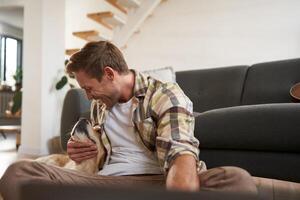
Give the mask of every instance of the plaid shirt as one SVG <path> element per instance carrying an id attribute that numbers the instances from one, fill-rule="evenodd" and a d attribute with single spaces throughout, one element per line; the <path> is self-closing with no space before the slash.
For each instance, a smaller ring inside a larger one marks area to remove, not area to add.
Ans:
<path id="1" fill-rule="evenodd" d="M 192 103 L 176 83 L 163 83 L 145 75 L 134 71 L 135 73 L 135 83 L 133 101 L 134 104 L 133 119 L 136 131 L 139 135 L 142 143 L 151 151 L 155 151 L 158 158 L 159 164 L 164 170 L 164 173 L 168 171 L 171 162 L 180 155 L 187 154 L 194 156 L 198 164 L 198 171 L 201 164 L 198 159 L 199 151 L 199 142 L 194 136 L 194 126 L 193 107 Z M 106 151 L 106 158 L 104 158 L 106 164 L 108 163 L 111 153 L 111 146 L 104 129 L 104 124 L 106 113 L 107 113 L 105 105 L 100 102 L 101 101 L 93 100 L 91 108 L 92 112 L 91 113 L 92 124 L 97 127 L 101 132 L 101 139 Z M 98 109 L 94 109 L 96 105 Z"/>

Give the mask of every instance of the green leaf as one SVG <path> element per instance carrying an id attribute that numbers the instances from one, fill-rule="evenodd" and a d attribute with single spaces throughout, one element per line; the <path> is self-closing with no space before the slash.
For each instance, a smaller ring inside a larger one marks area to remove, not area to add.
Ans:
<path id="1" fill-rule="evenodd" d="M 13 78 L 16 82 L 17 83 L 21 83 L 22 81 L 22 80 L 23 76 L 22 78 L 23 74 L 22 76 L 23 73 L 21 68 L 18 68 L 13 76 Z"/>
<path id="2" fill-rule="evenodd" d="M 68 80 L 66 76 L 63 76 L 59 82 L 57 82 L 56 87 L 57 90 L 60 90 L 61 89 L 67 84 Z"/>
<path id="3" fill-rule="evenodd" d="M 14 96 L 13 99 L 13 105 L 11 110 L 12 114 L 14 114 L 20 110 L 22 105 L 22 93 L 21 91 L 17 91 Z"/>

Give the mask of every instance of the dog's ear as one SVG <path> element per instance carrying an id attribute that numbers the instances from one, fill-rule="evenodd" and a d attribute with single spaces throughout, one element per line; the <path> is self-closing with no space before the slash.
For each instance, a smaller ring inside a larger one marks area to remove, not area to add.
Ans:
<path id="1" fill-rule="evenodd" d="M 90 112 L 91 123 L 93 127 L 98 126 L 100 126 L 97 129 L 103 124 L 105 115 L 106 115 L 106 104 L 102 102 L 99 100 L 93 100 L 91 104 L 91 114 Z"/>
<path id="2" fill-rule="evenodd" d="M 107 155 L 107 153 L 105 149 L 106 148 L 100 148 L 102 149 L 98 150 L 98 155 L 101 151 L 103 155 L 101 157 L 99 161 L 98 168 L 98 170 L 101 170 L 102 169 L 105 162 L 105 159 Z"/>
<path id="3" fill-rule="evenodd" d="M 98 104 L 96 100 L 92 100 L 91 104 L 90 113 L 90 120 L 93 127 L 98 124 L 97 118 L 97 114 L 98 110 L 97 108 Z"/>

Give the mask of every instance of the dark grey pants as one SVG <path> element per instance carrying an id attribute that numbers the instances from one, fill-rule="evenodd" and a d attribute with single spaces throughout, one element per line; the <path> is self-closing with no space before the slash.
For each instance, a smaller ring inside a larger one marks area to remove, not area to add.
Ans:
<path id="1" fill-rule="evenodd" d="M 0 181 L 0 192 L 5 200 L 9 200 L 18 199 L 18 188 L 21 183 L 27 181 L 33 181 L 39 183 L 72 184 L 76 184 L 96 186 L 120 186 L 124 185 L 129 186 L 133 186 L 137 185 L 147 187 L 152 186 L 165 188 L 165 177 L 162 175 L 154 175 L 122 176 L 111 176 L 89 175 L 75 171 L 69 170 L 32 161 L 20 161 L 9 166 Z M 300 195 L 300 184 L 283 181 L 279 181 L 254 177 L 251 177 L 248 172 L 240 168 L 234 167 L 219 167 L 210 169 L 199 174 L 201 190 L 227 191 L 247 193 L 264 197 L 261 199 L 299 199 Z"/>

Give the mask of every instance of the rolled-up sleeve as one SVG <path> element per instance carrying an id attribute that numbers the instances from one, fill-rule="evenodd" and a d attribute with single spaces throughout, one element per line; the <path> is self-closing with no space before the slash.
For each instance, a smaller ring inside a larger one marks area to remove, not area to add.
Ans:
<path id="1" fill-rule="evenodd" d="M 161 86 L 152 96 L 151 105 L 152 110 L 156 115 L 158 119 L 157 122 L 157 128 L 156 147 L 158 159 L 160 164 L 163 168 L 166 173 L 168 171 L 171 163 L 176 158 L 181 155 L 186 154 L 193 155 L 198 164 L 199 158 L 199 142 L 194 136 L 194 126 L 193 107 L 192 103 L 188 97 L 187 97 L 176 83 L 166 83 Z"/>

